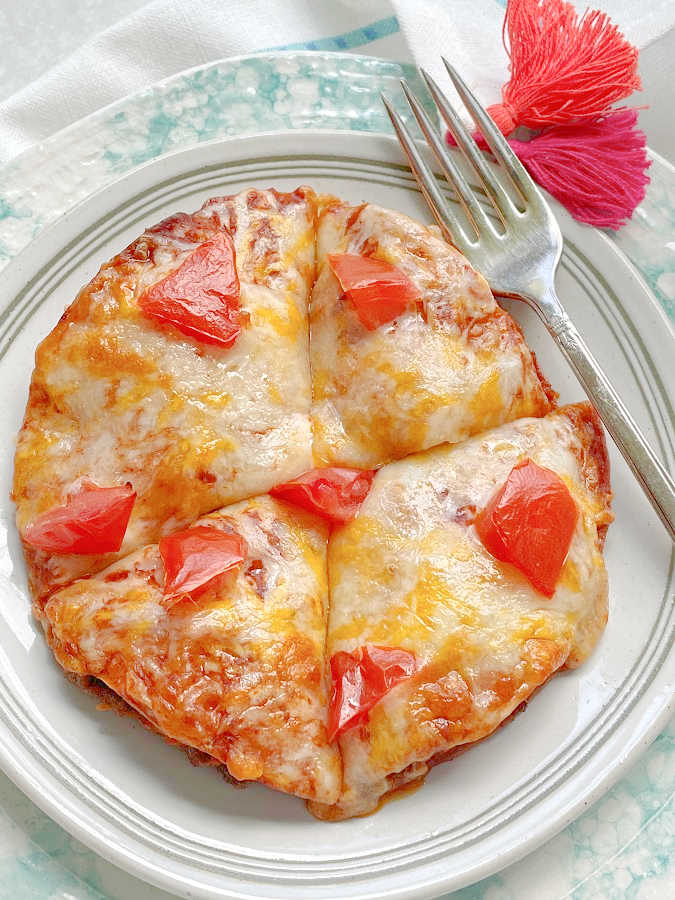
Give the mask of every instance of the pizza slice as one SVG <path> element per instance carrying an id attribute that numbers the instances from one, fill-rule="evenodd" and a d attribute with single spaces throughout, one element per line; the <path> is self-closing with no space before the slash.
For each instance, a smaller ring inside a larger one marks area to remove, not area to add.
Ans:
<path id="1" fill-rule="evenodd" d="M 150 229 L 104 266 L 70 306 L 49 336 L 38 347 L 24 424 L 18 439 L 13 494 L 33 592 L 38 598 L 84 574 L 100 570 L 117 557 L 227 503 L 258 493 L 311 467 L 310 382 L 308 351 L 308 292 L 314 278 L 315 198 L 311 190 L 302 188 L 290 193 L 250 190 L 236 196 L 210 200 L 196 215 L 176 214 Z"/>
<path id="2" fill-rule="evenodd" d="M 53 594 L 44 606 L 45 631 L 56 658 L 67 672 L 103 682 L 163 735 L 224 764 L 235 779 L 260 782 L 278 790 L 330 804 L 338 798 L 342 770 L 336 746 L 328 744 L 326 732 L 327 696 L 324 659 L 327 606 L 326 553 L 328 526 L 323 518 L 263 495 L 225 508 L 117 561 L 94 577 L 77 581 Z"/>
<path id="3" fill-rule="evenodd" d="M 381 468 L 354 519 L 333 534 L 329 548 L 330 604 L 328 647 L 332 677 L 328 737 L 338 740 L 343 760 L 344 788 L 337 805 L 311 804 L 311 811 L 321 819 L 340 819 L 373 811 L 385 795 L 421 778 L 454 748 L 489 735 L 558 668 L 576 666 L 590 654 L 606 624 L 608 591 L 602 549 L 606 527 L 611 520 L 608 463 L 602 429 L 589 404 L 565 407 L 540 419 L 521 419 L 452 447 L 442 446 Z"/>
<path id="4" fill-rule="evenodd" d="M 310 316 L 315 466 L 336 465 L 370 468 L 444 442 L 458 442 L 471 435 L 519 417 L 544 415 L 550 410 L 554 395 L 542 376 L 517 324 L 495 301 L 483 277 L 472 268 L 466 259 L 432 230 L 400 214 L 369 204 L 354 207 L 328 198 L 320 212 L 318 231 L 318 278 L 312 294 Z"/>

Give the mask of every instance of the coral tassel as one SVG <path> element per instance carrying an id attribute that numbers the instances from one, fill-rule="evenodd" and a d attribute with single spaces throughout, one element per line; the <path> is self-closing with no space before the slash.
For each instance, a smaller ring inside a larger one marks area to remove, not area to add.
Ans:
<path id="1" fill-rule="evenodd" d="M 577 119 L 599 116 L 612 104 L 642 87 L 637 71 L 638 50 L 628 42 L 605 14 L 596 10 L 587 10 L 580 20 L 572 5 L 564 0 L 508 0 L 504 26 L 504 43 L 510 58 L 511 79 L 502 90 L 502 102 L 487 109 L 504 134 L 509 134 L 518 124 L 538 129 L 551 124 L 563 124 Z"/>
<path id="2" fill-rule="evenodd" d="M 585 123 L 550 127 L 528 142 L 511 139 L 510 144 L 536 181 L 564 205 L 576 219 L 593 226 L 617 229 L 623 225 L 643 199 L 649 179 L 645 172 L 650 164 L 646 154 L 644 133 L 636 128 L 637 111 L 633 109 L 619 109 Z"/>

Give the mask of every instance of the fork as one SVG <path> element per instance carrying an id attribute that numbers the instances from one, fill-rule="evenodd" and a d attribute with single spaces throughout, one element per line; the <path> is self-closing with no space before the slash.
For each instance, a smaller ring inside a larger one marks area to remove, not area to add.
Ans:
<path id="1" fill-rule="evenodd" d="M 448 183 L 453 186 L 469 226 L 468 230 L 447 202 L 432 171 L 424 159 L 407 126 L 384 95 L 382 99 L 417 182 L 444 236 L 485 275 L 495 295 L 521 300 L 533 308 L 561 350 L 671 537 L 675 541 L 675 482 L 664 468 L 561 304 L 554 287 L 554 275 L 562 253 L 563 240 L 560 228 L 545 198 L 481 104 L 447 60 L 442 60 L 463 102 L 519 197 L 518 205 L 498 179 L 446 96 L 428 73 L 420 69 L 432 97 L 464 157 L 479 178 L 502 224 L 502 231 L 495 228 L 431 120 L 404 80 L 401 84 L 414 115 Z"/>

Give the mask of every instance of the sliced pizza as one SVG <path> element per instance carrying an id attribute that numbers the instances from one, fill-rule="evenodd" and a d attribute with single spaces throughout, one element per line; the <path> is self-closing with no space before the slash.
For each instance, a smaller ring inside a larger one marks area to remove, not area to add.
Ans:
<path id="1" fill-rule="evenodd" d="M 608 589 L 601 547 L 611 518 L 607 455 L 601 425 L 588 404 L 565 407 L 540 419 L 527 418 L 507 424 L 455 447 L 442 446 L 381 468 L 354 519 L 333 533 L 329 549 L 330 599 L 328 646 L 332 678 L 328 736 L 338 740 L 343 760 L 344 788 L 337 805 L 311 804 L 312 813 L 323 819 L 340 819 L 373 811 L 386 794 L 420 778 L 455 747 L 481 739 L 491 732 L 559 668 L 577 666 L 592 651 L 606 623 Z"/>
<path id="2" fill-rule="evenodd" d="M 289 193 L 250 190 L 236 196 L 211 200 L 195 215 L 177 214 L 150 229 L 104 266 L 70 306 L 49 336 L 38 347 L 24 424 L 18 439 L 13 492 L 34 595 L 39 597 L 85 573 L 99 571 L 112 560 L 227 503 L 256 494 L 311 467 L 310 380 L 308 353 L 308 292 L 314 278 L 315 196 L 308 188 Z"/>
<path id="3" fill-rule="evenodd" d="M 556 400 L 514 320 L 495 302 L 485 281 L 435 230 L 368 203 L 355 207 L 301 188 L 291 193 L 254 190 L 210 200 L 195 214 L 176 214 L 150 229 L 100 269 L 38 348 L 26 414 L 17 444 L 13 493 L 35 607 L 58 662 L 79 683 L 108 695 L 201 763 L 224 766 L 234 780 L 253 781 L 305 798 L 319 819 L 341 819 L 370 812 L 389 794 L 419 779 L 456 749 L 487 736 L 560 667 L 578 665 L 594 648 L 607 618 L 607 582 L 602 553 L 611 496 L 603 432 L 592 409 L 585 403 L 551 412 Z"/>
<path id="4" fill-rule="evenodd" d="M 327 742 L 327 687 L 324 661 L 327 606 L 326 555 L 328 525 L 323 518 L 265 496 L 231 505 L 119 560 L 92 578 L 78 580 L 53 594 L 44 605 L 44 625 L 55 656 L 66 671 L 81 677 L 91 676 L 109 687 L 160 733 L 223 764 L 236 780 L 258 781 L 273 788 L 330 805 L 338 799 L 342 769 L 337 748 Z"/>
<path id="5" fill-rule="evenodd" d="M 517 324 L 495 301 L 486 282 L 460 253 L 428 228 L 399 213 L 368 204 L 352 207 L 339 201 L 325 200 L 319 218 L 317 247 L 319 274 L 312 296 L 310 313 L 313 398 L 314 456 L 316 466 L 342 465 L 370 468 L 444 442 L 458 442 L 471 435 L 519 417 L 544 415 L 551 409 L 552 392 L 542 376 Z"/>

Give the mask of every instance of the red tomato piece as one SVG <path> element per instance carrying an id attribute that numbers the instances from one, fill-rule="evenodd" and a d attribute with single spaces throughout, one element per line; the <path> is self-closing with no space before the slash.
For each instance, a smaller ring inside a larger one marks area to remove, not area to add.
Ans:
<path id="1" fill-rule="evenodd" d="M 557 474 L 528 459 L 513 468 L 504 484 L 475 519 L 475 528 L 486 549 L 499 560 L 513 564 L 526 576 L 535 588 L 548 597 L 552 596 L 568 552 L 578 517 L 578 508 L 566 485 Z"/>
<path id="2" fill-rule="evenodd" d="M 121 547 L 136 496 L 130 484 L 119 487 L 103 488 L 89 482 L 77 493 L 67 499 L 66 504 L 46 512 L 24 531 L 24 540 L 31 545 L 47 552 L 82 555 L 117 552 Z"/>
<path id="3" fill-rule="evenodd" d="M 329 254 L 328 258 L 330 266 L 337 278 L 343 291 L 353 305 L 359 319 L 366 329 L 373 330 L 399 316 L 415 301 L 419 299 L 419 292 L 415 286 L 400 269 L 383 260 L 351 254 Z"/>
<path id="4" fill-rule="evenodd" d="M 332 740 L 354 727 L 367 721 L 370 711 L 380 699 L 396 685 L 412 675 L 417 669 L 417 662 L 413 654 L 402 649 L 376 646 L 368 644 L 350 653 L 340 650 L 331 657 L 332 692 L 329 706 L 328 729 L 328 741 Z"/>
<path id="5" fill-rule="evenodd" d="M 375 471 L 335 467 L 310 470 L 300 475 L 292 481 L 276 486 L 269 491 L 271 495 L 289 502 L 320 515 L 334 523 L 343 524 L 353 519 L 370 490 Z"/>
<path id="6" fill-rule="evenodd" d="M 240 287 L 236 269 L 234 244 L 229 234 L 221 232 L 214 238 L 202 244 L 174 271 L 144 292 L 139 301 L 139 306 L 144 315 L 172 325 L 182 333 L 203 343 L 213 344 L 228 348 L 233 344 L 241 331 L 239 305 Z"/>
<path id="7" fill-rule="evenodd" d="M 188 594 L 193 598 L 205 591 L 214 578 L 234 568 L 244 560 L 248 551 L 247 545 L 243 537 L 236 533 L 222 531 L 214 527 L 204 526 L 196 526 L 185 530 L 176 532 L 160 540 L 159 551 L 164 564 L 165 578 L 163 597 L 164 605 L 170 608 Z"/>

